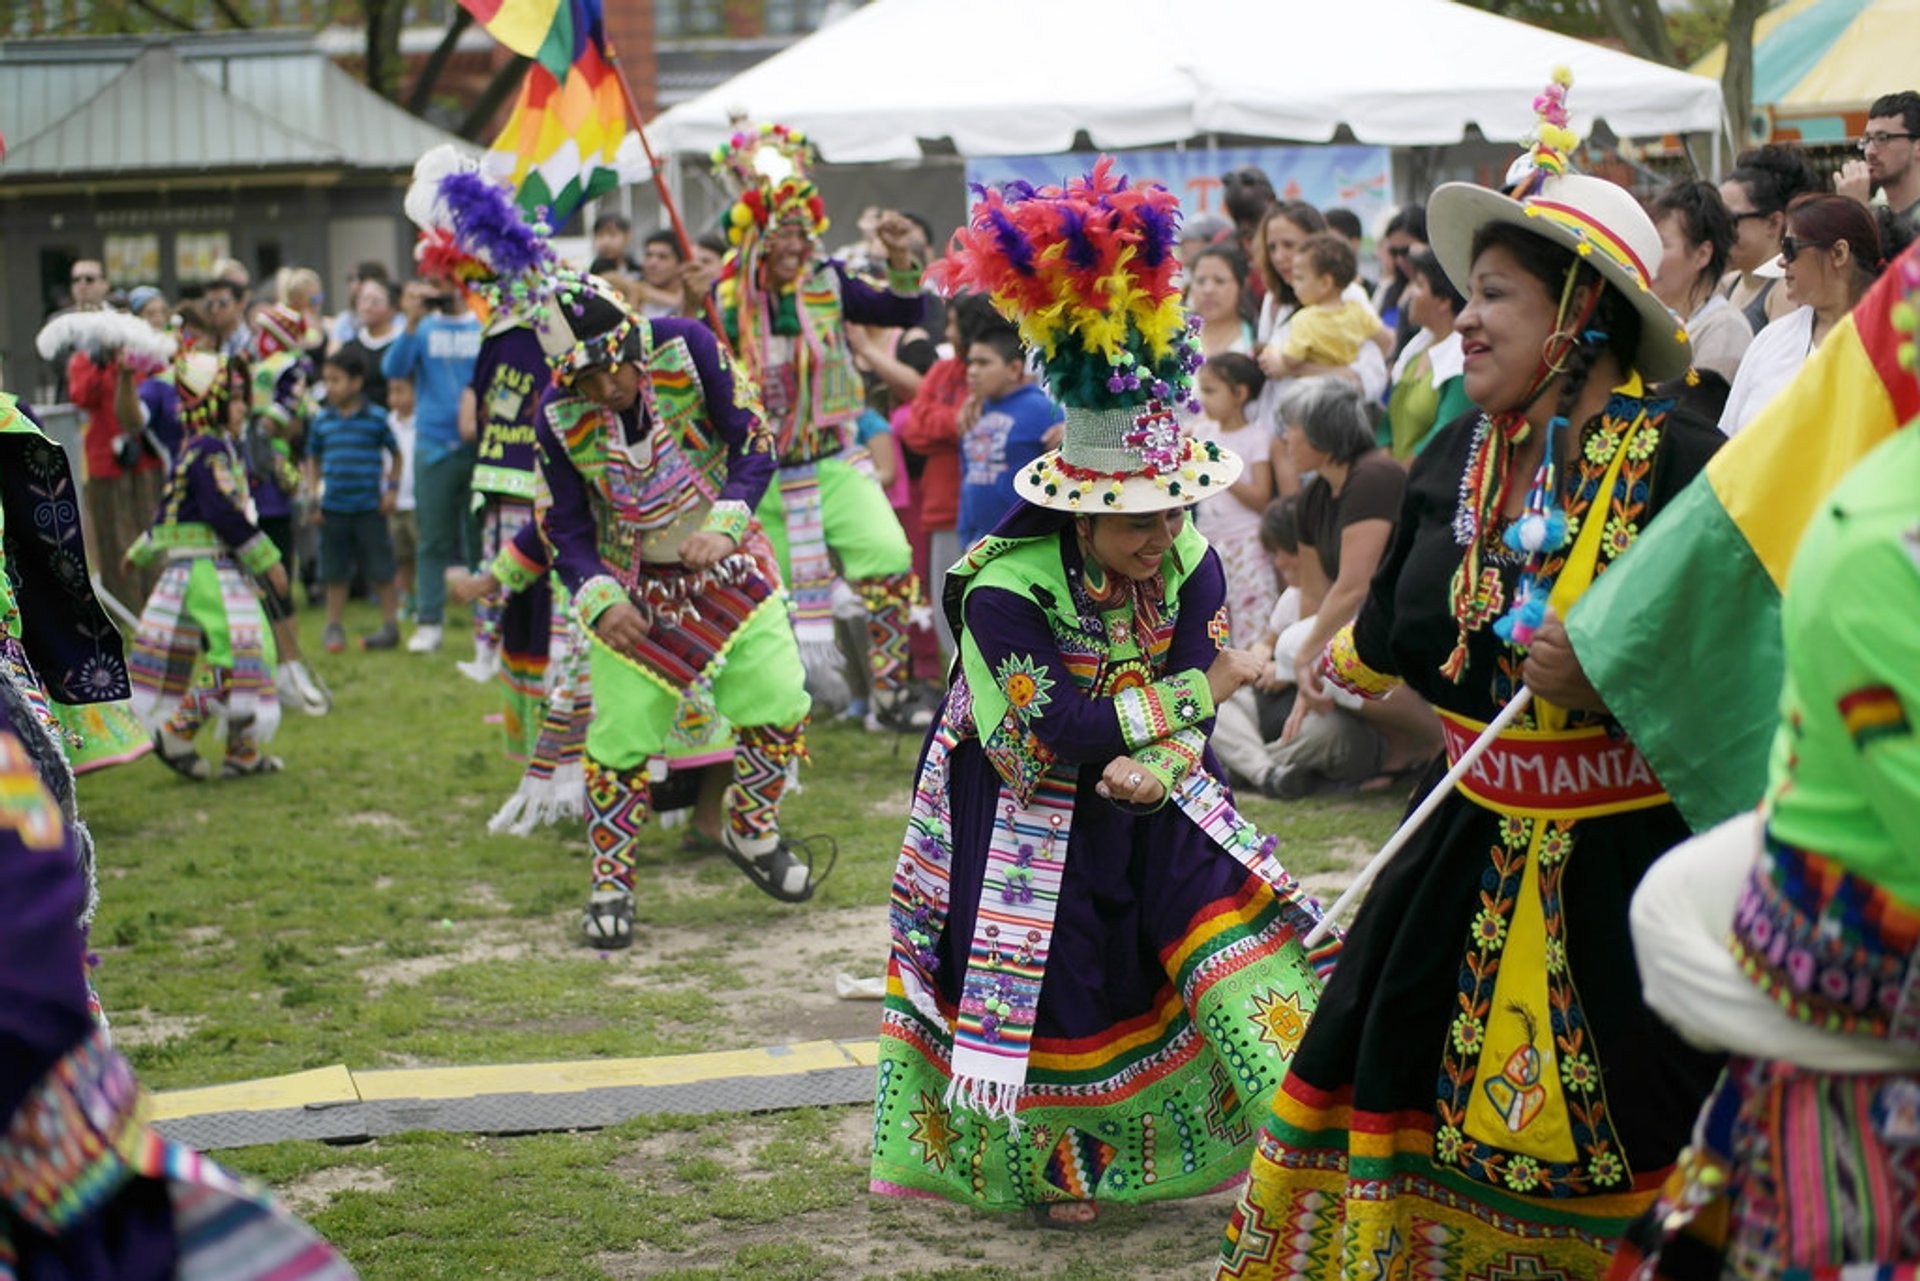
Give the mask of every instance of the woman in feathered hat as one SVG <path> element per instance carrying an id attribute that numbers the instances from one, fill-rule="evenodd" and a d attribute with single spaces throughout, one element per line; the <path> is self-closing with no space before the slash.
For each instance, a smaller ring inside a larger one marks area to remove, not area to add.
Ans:
<path id="1" fill-rule="evenodd" d="M 1380 876 L 1354 922 L 1339 964 L 1260 1140 L 1248 1189 L 1228 1228 L 1221 1276 L 1599 1276 L 1625 1223 L 1644 1206 L 1679 1151 L 1717 1063 L 1681 1043 L 1641 1002 L 1627 925 L 1627 901 L 1643 870 L 1687 829 L 1644 761 L 1595 698 L 1552 707 L 1539 696 Z M 1464 183 L 1440 187 L 1428 206 L 1432 247 L 1469 303 L 1459 317 L 1466 390 L 1481 409 L 1442 428 L 1414 464 L 1394 543 L 1354 624 L 1333 639 L 1323 661 L 1327 679 L 1372 698 L 1403 680 L 1440 711 L 1450 757 L 1471 743 L 1547 657 L 1534 641 L 1550 606 L 1562 612 L 1686 486 L 1718 444 L 1718 432 L 1648 389 L 1687 372 L 1690 351 L 1681 324 L 1650 292 L 1662 245 L 1653 223 L 1624 189 L 1567 171 L 1566 77 L 1540 96 L 1537 144 L 1514 196 Z"/>
<path id="2" fill-rule="evenodd" d="M 1095 1204 L 1197 1196 L 1241 1173 L 1257 1119 L 1284 1072 L 1316 1001 L 1320 982 L 1299 941 L 1319 918 L 1272 857 L 1274 844 L 1238 817 L 1206 742 L 1216 704 L 1258 674 L 1258 659 L 1228 648 L 1222 563 L 1187 518 L 1190 505 L 1226 491 L 1243 470 L 1236 455 L 1182 435 L 1174 415 L 1198 363 L 1177 295 L 1175 201 L 1162 187 L 1131 187 L 1106 161 L 1064 189 L 988 194 L 955 250 L 955 283 L 988 293 L 1044 357 L 1050 390 L 1068 408 L 1063 447 L 1022 468 L 1014 482 L 1022 502 L 950 572 L 945 603 L 961 659 L 924 751 L 892 899 L 893 951 L 881 1044 L 872 1182 L 879 1193 L 935 1194 L 988 1209 L 1030 1208 L 1047 1224 L 1092 1219 Z"/>

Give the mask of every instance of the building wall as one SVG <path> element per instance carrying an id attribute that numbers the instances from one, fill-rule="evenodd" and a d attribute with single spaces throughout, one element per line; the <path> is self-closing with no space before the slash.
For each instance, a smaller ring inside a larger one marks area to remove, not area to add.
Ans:
<path id="1" fill-rule="evenodd" d="M 345 277 L 360 256 L 380 257 L 396 275 L 411 269 L 412 228 L 400 210 L 403 177 L 345 179 L 330 173 L 309 184 L 242 187 L 193 179 L 160 180 L 135 190 L 50 193 L 0 190 L 0 388 L 45 404 L 53 386 L 53 374 L 34 352 L 34 338 L 47 316 L 66 302 L 70 266 L 76 259 L 119 257 L 121 270 L 108 269 L 115 288 L 157 284 L 170 300 L 195 295 L 203 285 L 207 268 L 220 249 L 246 263 L 255 276 L 255 297 L 267 296 L 273 270 L 282 266 L 308 266 L 322 275 L 329 312 L 344 305 Z"/>

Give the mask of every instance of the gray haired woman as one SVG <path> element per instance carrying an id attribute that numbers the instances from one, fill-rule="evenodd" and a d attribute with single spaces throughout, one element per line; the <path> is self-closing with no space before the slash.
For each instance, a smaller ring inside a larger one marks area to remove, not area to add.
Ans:
<path id="1" fill-rule="evenodd" d="M 1406 490 L 1406 471 L 1377 445 L 1369 411 L 1358 389 L 1343 379 L 1318 377 L 1301 380 L 1284 390 L 1277 409 L 1280 437 L 1297 472 L 1314 477 L 1303 486 L 1299 509 L 1301 615 L 1314 617 L 1314 627 L 1297 651 L 1299 667 L 1315 666 L 1328 640 L 1356 617 L 1372 579 L 1389 546 Z M 1300 694 L 1281 741 L 1292 741 L 1309 714 L 1330 712 L 1333 706 L 1321 681 L 1299 679 Z"/>

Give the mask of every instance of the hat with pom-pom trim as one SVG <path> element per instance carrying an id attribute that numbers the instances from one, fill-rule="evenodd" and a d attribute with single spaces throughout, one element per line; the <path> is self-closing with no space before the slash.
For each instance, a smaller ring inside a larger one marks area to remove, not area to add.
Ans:
<path id="1" fill-rule="evenodd" d="M 1062 446 L 1022 467 L 1013 478 L 1016 494 L 1033 505 L 1085 514 L 1149 512 L 1187 506 L 1228 490 L 1245 468 L 1237 455 L 1211 442 L 1195 441 L 1182 431 L 1175 409 L 1191 402 L 1193 376 L 1202 362 L 1177 282 L 1178 205 L 1174 195 L 1158 184 L 1133 185 L 1103 156 L 1092 172 L 1059 188 L 1016 183 L 986 191 L 930 278 L 945 289 L 969 288 L 985 293 L 1040 357 L 1049 391 L 1065 410 Z"/>

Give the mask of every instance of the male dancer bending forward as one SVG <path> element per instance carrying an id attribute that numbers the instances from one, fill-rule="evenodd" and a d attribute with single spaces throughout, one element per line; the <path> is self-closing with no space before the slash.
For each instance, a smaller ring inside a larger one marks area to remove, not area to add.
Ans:
<path id="1" fill-rule="evenodd" d="M 723 844 L 729 856 L 761 889 L 782 900 L 803 901 L 814 889 L 810 872 L 778 834 L 778 806 L 789 763 L 800 753 L 809 700 L 788 614 L 750 516 L 775 470 L 774 446 L 751 383 L 735 377 L 731 360 L 704 326 L 684 319 L 642 320 L 597 280 L 568 275 L 535 325 L 556 377 L 535 421 L 542 478 L 535 507 L 562 580 L 591 635 L 590 665 L 596 712 L 587 734 L 586 785 L 594 884 L 582 924 L 587 943 L 612 948 L 628 946 L 632 936 L 634 844 L 647 810 L 650 768 L 680 735 L 696 734 L 717 712 L 735 727 L 737 742 Z M 502 555 L 493 571 L 511 590 L 519 586 L 514 558 Z"/>

